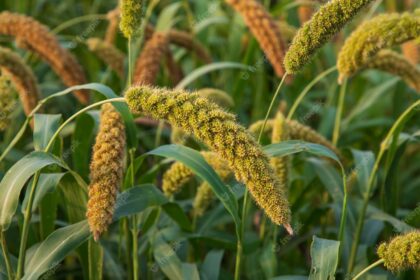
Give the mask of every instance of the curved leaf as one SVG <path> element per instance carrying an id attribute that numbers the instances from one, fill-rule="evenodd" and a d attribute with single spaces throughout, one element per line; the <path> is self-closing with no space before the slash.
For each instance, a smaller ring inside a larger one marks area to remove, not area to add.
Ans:
<path id="1" fill-rule="evenodd" d="M 311 280 L 316 280 L 335 279 L 335 273 L 337 268 L 339 256 L 339 251 L 340 243 L 339 241 L 323 239 L 314 236 L 313 241 L 311 247 L 311 256 L 312 260 L 311 271 L 309 278 Z"/>

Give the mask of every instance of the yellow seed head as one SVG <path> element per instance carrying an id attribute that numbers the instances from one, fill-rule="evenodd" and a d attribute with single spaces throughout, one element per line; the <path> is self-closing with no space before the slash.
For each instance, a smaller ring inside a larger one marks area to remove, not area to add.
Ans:
<path id="1" fill-rule="evenodd" d="M 120 114 L 114 108 L 111 104 L 106 104 L 102 106 L 100 126 L 95 145 L 93 149 L 93 155 L 90 170 L 91 182 L 89 188 L 89 197 L 87 215 L 89 225 L 95 239 L 97 241 L 101 234 L 106 231 L 109 225 L 112 221 L 115 205 L 117 193 L 122 180 L 125 149 L 125 129 L 123 120 Z"/>
<path id="2" fill-rule="evenodd" d="M 420 72 L 416 66 L 408 61 L 405 57 L 393 51 L 387 50 L 382 50 L 376 55 L 366 64 L 365 68 L 370 69 L 376 69 L 384 71 L 398 76 L 402 78 L 406 83 L 420 93 Z"/>
<path id="3" fill-rule="evenodd" d="M 264 7 L 258 1 L 252 0 L 226 0 L 226 2 L 234 8 L 237 12 L 241 14 L 245 22 L 259 43 L 261 47 L 274 69 L 278 77 L 282 77 L 285 73 L 283 65 L 283 61 L 286 48 L 280 29 L 276 22 Z"/>
<path id="4" fill-rule="evenodd" d="M 40 96 L 35 76 L 32 71 L 24 62 L 18 55 L 7 49 L 0 47 L 0 68 L 2 72 L 8 75 L 13 83 L 18 93 L 23 106 L 24 112 L 28 116 L 38 103 L 39 96 Z"/>
<path id="5" fill-rule="evenodd" d="M 0 77 L 0 131 L 4 131 L 8 127 L 10 123 L 10 116 L 15 106 L 16 95 L 16 91 L 11 82 L 9 78 L 5 75 L 1 74 Z"/>
<path id="6" fill-rule="evenodd" d="M 168 38 L 166 34 L 157 32 L 153 35 L 151 39 L 147 41 L 139 57 L 136 62 L 134 73 L 134 83 L 137 85 L 154 85 L 156 80 L 159 73 L 161 63 L 163 59 L 168 52 L 169 48 Z"/>
<path id="7" fill-rule="evenodd" d="M 87 40 L 87 44 L 90 51 L 94 53 L 117 73 L 120 78 L 124 78 L 124 54 L 119 50 L 111 44 L 108 43 L 98 38 L 91 38 Z"/>
<path id="8" fill-rule="evenodd" d="M 420 231 L 416 230 L 403 235 L 398 236 L 393 239 L 389 242 L 384 243 L 379 246 L 377 252 L 378 256 L 384 260 L 384 264 L 387 269 L 393 272 L 397 272 L 409 269 L 420 269 Z"/>
<path id="9" fill-rule="evenodd" d="M 337 64 L 340 75 L 340 81 L 352 75 L 366 65 L 380 50 L 390 48 L 416 38 L 420 36 L 420 16 L 408 13 L 400 14 L 395 13 L 380 15 L 364 23 L 357 28 L 346 41 L 339 54 Z"/>
<path id="10" fill-rule="evenodd" d="M 130 38 L 136 34 L 140 30 L 142 18 L 142 0 L 121 0 L 121 14 L 120 29 L 126 38 Z"/>
<path id="11" fill-rule="evenodd" d="M 314 14 L 311 19 L 302 26 L 299 30 L 286 54 L 284 62 L 287 72 L 291 74 L 296 73 L 302 69 L 309 62 L 316 52 L 350 21 L 358 12 L 373 0 L 332 0 L 320 7 L 319 11 Z"/>
<path id="12" fill-rule="evenodd" d="M 290 210 L 286 196 L 279 186 L 280 184 L 276 177 L 274 172 L 269 163 L 268 157 L 263 153 L 261 148 L 251 135 L 242 126 L 238 125 L 234 116 L 225 112 L 221 108 L 195 93 L 189 93 L 179 90 L 169 90 L 142 86 L 129 88 L 125 96 L 130 109 L 135 113 L 142 113 L 157 119 L 167 120 L 172 125 L 181 128 L 207 145 L 222 158 L 226 160 L 234 173 L 237 180 L 244 183 L 257 203 L 262 207 L 274 223 L 284 225 L 290 231 Z"/>
<path id="13" fill-rule="evenodd" d="M 283 141 L 286 141 L 290 139 L 289 130 L 288 125 L 287 127 L 286 119 L 282 113 L 278 112 L 273 122 L 272 137 L 271 143 L 279 143 Z M 275 157 L 271 159 L 271 163 L 276 173 L 282 187 L 285 193 L 287 193 L 288 186 L 288 182 L 289 158 L 287 157 Z"/>
<path id="14" fill-rule="evenodd" d="M 84 71 L 74 56 L 68 51 L 61 47 L 57 39 L 53 34 L 49 32 L 48 28 L 32 18 L 23 15 L 7 12 L 2 12 L 0 15 L 0 34 L 11 36 L 15 37 L 19 46 L 34 52 L 47 62 L 61 79 L 66 86 L 72 86 L 86 84 L 87 82 Z M 81 103 L 87 104 L 89 100 L 89 93 L 85 90 L 78 90 L 74 93 Z"/>

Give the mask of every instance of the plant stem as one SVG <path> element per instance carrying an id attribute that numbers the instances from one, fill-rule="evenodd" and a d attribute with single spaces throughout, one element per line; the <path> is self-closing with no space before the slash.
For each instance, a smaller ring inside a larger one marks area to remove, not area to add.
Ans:
<path id="1" fill-rule="evenodd" d="M 0 228 L 1 243 L 4 259 L 6 266 L 8 277 L 9 279 L 13 279 L 13 274 L 14 274 L 10 259 L 7 246 L 5 235 L 5 232 Z"/>
<path id="2" fill-rule="evenodd" d="M 24 219 L 22 232 L 20 246 L 19 251 L 19 255 L 17 271 L 16 280 L 22 279 L 21 278 L 23 274 L 26 254 L 26 249 L 29 230 L 31 217 L 32 215 L 32 208 L 35 195 L 36 186 L 39 180 L 39 178 L 41 173 L 39 170 L 35 175 L 33 181 L 32 186 L 31 184 L 30 195 L 28 201 L 27 207 L 24 214 Z"/>
<path id="3" fill-rule="evenodd" d="M 139 259 L 138 254 L 138 224 L 137 215 L 134 214 L 132 218 L 132 238 L 133 242 L 132 242 L 133 274 L 133 279 L 140 279 L 139 276 L 139 267 L 138 263 Z M 135 156 L 135 149 L 131 149 L 129 153 L 130 155 L 131 183 L 131 187 L 134 187 L 135 183 L 135 173 L 134 175 L 135 170 L 134 166 Z"/>
<path id="4" fill-rule="evenodd" d="M 287 117 L 288 120 L 292 119 L 292 118 L 298 107 L 304 98 L 309 92 L 318 82 L 331 73 L 337 70 L 337 66 L 335 66 L 328 69 L 321 73 L 305 87 L 298 97 L 295 101 L 290 110 Z"/>
<path id="5" fill-rule="evenodd" d="M 364 274 L 373 268 L 385 262 L 383 261 L 385 260 L 381 259 L 379 260 L 367 267 L 354 277 L 352 280 L 356 280 L 358 279 Z"/>
<path id="6" fill-rule="evenodd" d="M 353 270 L 357 253 L 358 246 L 360 241 L 361 233 L 363 229 L 364 221 L 370 197 L 376 176 L 381 161 L 388 147 L 389 142 L 397 130 L 406 120 L 415 109 L 420 106 L 420 100 L 419 100 L 406 109 L 403 113 L 394 124 L 381 144 L 379 152 L 368 181 L 368 184 L 366 192 L 364 195 L 363 205 L 357 222 L 355 234 L 353 243 L 351 249 L 348 266 L 348 274 L 351 274 Z"/>
<path id="7" fill-rule="evenodd" d="M 245 189 L 244 199 L 242 211 L 242 216 L 241 221 L 242 221 L 237 243 L 237 248 L 235 272 L 235 280 L 239 280 L 240 278 L 242 261 L 243 245 L 243 238 L 245 230 L 245 222 L 247 214 L 248 204 L 249 206 L 250 197 L 249 190 Z M 282 79 L 272 99 L 269 107 L 265 117 L 264 123 L 260 131 L 257 142 L 260 143 L 266 125 L 269 117 L 274 106 L 274 104 L 286 79 L 289 74 L 285 74 Z"/>
<path id="8" fill-rule="evenodd" d="M 341 120 L 343 112 L 344 103 L 345 99 L 347 84 L 347 80 L 346 78 L 341 86 L 338 103 L 336 115 L 332 142 L 334 146 L 338 146 L 337 145 L 339 139 L 341 127 Z"/>
<path id="9" fill-rule="evenodd" d="M 127 88 L 128 88 L 132 85 L 133 73 L 132 53 L 132 37 L 128 38 L 128 43 L 127 41 L 128 47 L 128 73 L 127 84 Z"/>

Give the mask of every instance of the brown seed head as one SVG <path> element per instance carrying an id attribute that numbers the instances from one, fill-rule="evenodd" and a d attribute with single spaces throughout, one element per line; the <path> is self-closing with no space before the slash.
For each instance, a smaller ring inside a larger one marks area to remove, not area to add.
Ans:
<path id="1" fill-rule="evenodd" d="M 125 149 L 125 129 L 123 120 L 119 112 L 115 110 L 111 104 L 106 104 L 102 106 L 100 126 L 95 145 L 93 149 L 93 155 L 90 170 L 91 182 L 89 188 L 89 197 L 87 213 L 88 223 L 96 241 L 97 241 L 102 233 L 106 231 L 109 225 L 112 221 L 115 205 L 117 193 L 122 180 Z"/>
<path id="2" fill-rule="evenodd" d="M 15 37 L 19 46 L 34 52 L 37 54 L 50 65 L 66 86 L 72 86 L 84 84 L 86 83 L 86 78 L 83 69 L 72 54 L 65 49 L 61 47 L 57 39 L 53 34 L 49 32 L 48 28 L 32 18 L 23 15 L 7 12 L 2 12 L 0 15 L 0 34 L 7 35 Z M 84 104 L 88 103 L 89 99 L 88 91 L 83 90 L 77 90 L 75 93 L 80 102 Z"/>
<path id="3" fill-rule="evenodd" d="M 404 55 L 407 59 L 409 61 L 413 64 L 416 65 L 420 62 L 420 40 L 413 40 L 402 44 L 402 50 Z"/>

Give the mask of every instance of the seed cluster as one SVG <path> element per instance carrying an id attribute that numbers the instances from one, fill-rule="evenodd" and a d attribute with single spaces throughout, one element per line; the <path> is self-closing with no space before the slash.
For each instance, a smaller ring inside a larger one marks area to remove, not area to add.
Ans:
<path id="1" fill-rule="evenodd" d="M 271 143 L 279 143 L 283 141 L 289 140 L 290 135 L 289 129 L 286 122 L 286 119 L 282 113 L 278 112 L 275 117 L 273 123 Z M 271 164 L 275 171 L 282 187 L 285 193 L 287 193 L 288 186 L 288 182 L 289 158 L 287 157 L 273 157 L 271 160 Z"/>
<path id="2" fill-rule="evenodd" d="M 420 72 L 416 66 L 411 63 L 403 56 L 393 51 L 389 50 L 382 50 L 372 59 L 366 64 L 365 68 L 370 69 L 376 69 L 380 70 L 396 75 L 400 77 L 409 85 L 417 91 L 420 92 Z"/>
<path id="3" fill-rule="evenodd" d="M 123 120 L 120 114 L 114 108 L 111 104 L 106 104 L 102 106 L 99 132 L 96 138 L 96 142 L 93 149 L 93 155 L 90 170 L 91 182 L 89 188 L 89 200 L 86 214 L 90 228 L 95 240 L 98 240 L 101 234 L 106 231 L 109 225 L 112 221 L 115 205 L 117 193 L 122 180 L 123 172 L 125 149 L 125 129 Z"/>
<path id="4" fill-rule="evenodd" d="M 351 35 L 346 41 L 339 55 L 337 64 L 341 80 L 352 75 L 369 63 L 380 50 L 390 48 L 416 38 L 420 36 L 420 17 L 410 13 L 406 13 L 400 14 L 394 13 L 392 14 L 380 15 L 360 25 Z"/>
<path id="5" fill-rule="evenodd" d="M 142 5 L 143 0 L 121 0 L 120 4 L 121 14 L 120 28 L 122 32 L 126 38 L 131 38 L 137 33 L 140 28 L 142 19 Z"/>
<path id="6" fill-rule="evenodd" d="M 2 73 L 7 74 L 10 78 L 19 95 L 25 114 L 28 115 L 30 114 L 37 104 L 40 96 L 38 88 L 36 79 L 32 71 L 24 62 L 19 56 L 10 50 L 0 47 L 0 68 Z"/>
<path id="7" fill-rule="evenodd" d="M 156 80 L 159 73 L 161 61 L 169 51 L 169 43 L 167 35 L 165 33 L 161 33 L 155 32 L 151 39 L 147 41 L 141 53 L 136 62 L 134 73 L 134 84 L 139 85 L 154 85 Z"/>
<path id="8" fill-rule="evenodd" d="M 50 65 L 66 86 L 72 86 L 86 84 L 86 78 L 82 68 L 74 56 L 65 49 L 61 47 L 56 37 L 50 33 L 47 27 L 30 17 L 18 14 L 7 12 L 2 12 L 0 15 L 0 34 L 14 36 L 20 47 L 27 49 L 36 53 Z M 74 92 L 82 104 L 87 104 L 89 100 L 89 95 L 87 91 L 83 90 L 79 90 Z"/>
<path id="9" fill-rule="evenodd" d="M 320 8 L 312 17 L 310 21 L 306 22 L 296 35 L 287 53 L 286 54 L 284 63 L 288 73 L 293 74 L 299 71 L 308 63 L 309 63 L 313 55 L 339 31 L 363 8 L 374 0 L 331 0 Z"/>
<path id="10" fill-rule="evenodd" d="M 114 70 L 117 74 L 122 80 L 124 77 L 124 61 L 125 57 L 123 53 L 111 44 L 108 43 L 99 38 L 91 38 L 87 40 L 87 44 L 89 48 L 89 50 L 96 54 L 96 55 Z"/>
<path id="11" fill-rule="evenodd" d="M 10 115 L 13 111 L 15 104 L 16 95 L 16 91 L 11 82 L 9 78 L 5 75 L 1 74 L 0 77 L 0 131 L 4 131 L 9 126 L 10 122 Z"/>
<path id="12" fill-rule="evenodd" d="M 385 267 L 390 270 L 394 272 L 402 271 L 408 269 L 420 269 L 420 231 L 416 230 L 403 235 L 398 236 L 393 239 L 389 242 L 381 244 L 378 248 L 377 252 L 379 257 L 383 259 Z"/>
<path id="13" fill-rule="evenodd" d="M 261 206 L 274 223 L 285 226 L 291 233 L 290 220 L 290 211 L 286 195 L 280 187 L 280 183 L 269 163 L 269 159 L 263 152 L 252 136 L 241 126 L 236 123 L 235 116 L 224 112 L 221 108 L 195 93 L 189 93 L 182 91 L 153 88 L 145 86 L 130 88 L 126 94 L 126 100 L 133 113 L 142 113 L 157 119 L 167 120 L 172 125 L 181 128 L 207 145 L 222 158 L 228 162 L 238 181 L 243 182 L 247 187 L 257 203 Z"/>
<path id="14" fill-rule="evenodd" d="M 241 14 L 245 22 L 258 41 L 261 47 L 274 69 L 278 77 L 282 77 L 285 73 L 283 63 L 284 55 L 286 51 L 286 47 L 284 42 L 278 25 L 265 8 L 258 2 L 254 0 L 226 0 L 226 2 L 234 8 L 237 12 Z"/>

